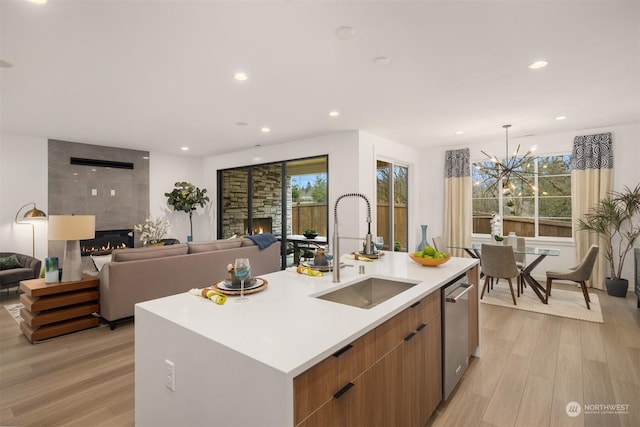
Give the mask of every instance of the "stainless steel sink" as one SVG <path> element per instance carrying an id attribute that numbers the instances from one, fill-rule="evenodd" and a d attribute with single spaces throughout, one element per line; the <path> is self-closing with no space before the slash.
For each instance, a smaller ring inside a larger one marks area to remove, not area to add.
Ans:
<path id="1" fill-rule="evenodd" d="M 417 284 L 412 282 L 400 281 L 374 277 L 371 277 L 339 289 L 315 297 L 317 298 L 365 309 L 369 309 L 409 289 Z"/>

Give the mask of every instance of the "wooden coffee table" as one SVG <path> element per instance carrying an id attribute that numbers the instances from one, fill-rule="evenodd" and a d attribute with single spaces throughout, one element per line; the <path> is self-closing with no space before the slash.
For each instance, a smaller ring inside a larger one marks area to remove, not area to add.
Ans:
<path id="1" fill-rule="evenodd" d="M 25 293 L 20 296 L 20 301 L 24 306 L 20 311 L 23 320 L 20 324 L 21 330 L 30 341 L 34 342 L 97 326 L 100 322 L 98 317 L 92 314 L 99 311 L 99 279 L 91 276 L 86 276 L 77 281 L 54 283 L 45 283 L 45 279 L 34 279 L 20 282 L 20 289 Z"/>

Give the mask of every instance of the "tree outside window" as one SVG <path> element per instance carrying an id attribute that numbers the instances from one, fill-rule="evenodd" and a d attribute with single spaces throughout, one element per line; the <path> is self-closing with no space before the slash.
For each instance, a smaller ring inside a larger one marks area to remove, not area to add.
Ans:
<path id="1" fill-rule="evenodd" d="M 505 235 L 512 231 L 522 237 L 547 237 L 570 238 L 572 234 L 571 207 L 571 179 L 570 154 L 562 155 L 542 156 L 535 158 L 523 165 L 521 171 L 532 171 L 529 182 L 513 178 L 510 182 L 497 182 L 478 168 L 473 168 L 473 188 L 472 192 L 473 214 L 473 232 L 477 234 L 490 234 L 490 220 L 493 213 L 501 214 L 503 221 L 503 231 Z M 488 168 L 493 166 L 493 162 L 483 162 L 479 164 Z"/>

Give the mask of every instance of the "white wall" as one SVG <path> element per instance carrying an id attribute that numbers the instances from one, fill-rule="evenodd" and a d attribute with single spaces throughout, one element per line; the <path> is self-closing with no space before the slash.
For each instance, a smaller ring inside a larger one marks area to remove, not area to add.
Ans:
<path id="1" fill-rule="evenodd" d="M 521 150 L 536 145 L 538 154 L 571 153 L 575 136 L 609 132 L 613 133 L 614 169 L 614 190 L 620 190 L 626 186 L 633 188 L 640 182 L 640 124 L 636 124 L 579 130 L 555 134 L 542 135 L 523 138 L 509 139 L 509 150 L 513 150 L 521 143 Z M 430 148 L 421 150 L 420 159 L 422 170 L 420 210 L 429 226 L 429 237 L 444 233 L 443 205 L 444 201 L 444 187 L 441 180 L 444 175 L 444 156 L 447 149 L 470 148 L 472 162 L 486 158 L 479 150 L 483 150 L 491 155 L 500 155 L 504 153 L 504 138 L 500 138 L 495 142 L 476 142 L 454 146 Z M 530 239 L 532 243 L 540 246 L 561 249 L 560 257 L 547 257 L 537 268 L 535 274 L 544 276 L 544 272 L 549 269 L 569 267 L 576 264 L 575 248 L 573 242 L 560 242 L 547 239 Z M 629 256 L 625 263 L 623 277 L 633 279 L 633 259 Z M 433 186 L 425 185 L 429 177 L 437 177 L 438 184 Z M 482 239 L 473 239 L 479 243 Z M 433 207 L 440 206 L 439 210 Z"/>
<path id="2" fill-rule="evenodd" d="M 213 219 L 215 196 L 215 187 L 207 183 L 203 174 L 203 160 L 199 158 L 185 157 L 165 154 L 151 151 L 150 156 L 150 194 L 149 198 L 150 208 L 150 216 L 155 217 L 163 217 L 169 220 L 170 224 L 169 237 L 176 238 L 185 243 L 190 232 L 188 214 L 183 212 L 176 212 L 167 203 L 167 199 L 164 194 L 172 191 L 176 182 L 187 181 L 202 189 L 207 189 L 207 194 L 212 201 L 204 208 L 198 208 L 193 214 L 193 231 L 194 241 L 205 241 L 213 239 L 215 234 L 215 223 Z"/>
<path id="3" fill-rule="evenodd" d="M 48 158 L 47 139 L 41 138 L 2 134 L 0 138 L 0 252 L 15 252 L 32 255 L 32 240 L 31 227 L 27 225 L 21 225 L 14 222 L 18 209 L 26 203 L 35 202 L 38 208 L 47 214 L 48 198 Z M 47 221 L 34 221 L 35 239 L 35 254 L 38 259 L 46 259 L 47 251 Z M 21 216 L 31 207 L 21 210 Z"/>

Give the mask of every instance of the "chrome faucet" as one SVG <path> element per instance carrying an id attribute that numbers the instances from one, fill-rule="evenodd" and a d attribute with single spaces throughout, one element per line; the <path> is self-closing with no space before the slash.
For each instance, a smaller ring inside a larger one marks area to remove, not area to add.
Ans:
<path id="1" fill-rule="evenodd" d="M 365 199 L 367 206 L 367 215 L 366 219 L 367 223 L 367 234 L 365 238 L 364 253 L 366 255 L 370 255 L 374 253 L 374 245 L 371 230 L 371 208 L 370 203 L 366 196 L 360 193 L 347 193 L 337 198 L 334 208 L 334 221 L 333 244 L 334 259 L 334 263 L 333 272 L 333 282 L 337 284 L 340 280 L 340 258 L 338 224 L 338 219 L 337 210 L 339 201 L 346 197 L 359 197 Z"/>

